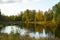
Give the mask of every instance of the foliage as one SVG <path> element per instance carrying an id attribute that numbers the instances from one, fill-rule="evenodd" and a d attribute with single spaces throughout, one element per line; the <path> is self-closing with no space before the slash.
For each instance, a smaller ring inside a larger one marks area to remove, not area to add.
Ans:
<path id="1" fill-rule="evenodd" d="M 59 3 L 54 6 L 53 5 L 53 10 L 55 14 L 55 15 L 56 27 L 55 35 L 58 37 L 60 37 L 60 1 Z"/>

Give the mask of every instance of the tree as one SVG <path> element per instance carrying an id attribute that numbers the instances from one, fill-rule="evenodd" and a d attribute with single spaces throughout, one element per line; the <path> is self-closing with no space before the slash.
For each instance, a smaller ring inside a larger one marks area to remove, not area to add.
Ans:
<path id="1" fill-rule="evenodd" d="M 9 22 L 14 22 L 15 20 L 14 15 L 9 17 Z"/>
<path id="2" fill-rule="evenodd" d="M 22 21 L 23 12 L 22 11 L 19 15 L 18 13 L 18 16 L 15 16 L 15 21 Z"/>
<path id="3" fill-rule="evenodd" d="M 43 12 L 39 10 L 36 14 L 36 20 L 39 21 L 43 21 L 44 20 L 43 16 Z"/>
<path id="4" fill-rule="evenodd" d="M 60 21 L 59 17 L 60 19 L 60 1 L 59 3 L 54 6 L 53 5 L 53 10 L 55 14 L 55 19 L 57 23 L 59 19 Z"/>
<path id="5" fill-rule="evenodd" d="M 60 37 L 60 2 L 54 6 L 53 7 L 53 11 L 55 14 L 55 15 L 56 27 L 55 35 L 58 37 Z"/>
<path id="6" fill-rule="evenodd" d="M 48 17 L 46 16 L 48 16 L 48 12 L 46 10 L 44 13 L 44 21 L 47 21 Z"/>
<path id="7" fill-rule="evenodd" d="M 1 9 L 0 11 L 0 22 L 1 20 Z"/>
<path id="8" fill-rule="evenodd" d="M 32 10 L 32 19 L 33 17 L 32 21 L 36 20 L 35 19 L 36 11 L 34 10 Z"/>
<path id="9" fill-rule="evenodd" d="M 54 14 L 52 10 L 49 9 L 49 10 L 44 13 L 44 20 L 47 21 L 52 21 L 53 17 L 53 13 Z"/>
<path id="10" fill-rule="evenodd" d="M 48 21 L 52 21 L 53 19 L 53 15 L 54 13 L 52 12 L 54 11 L 49 9 L 48 12 Z"/>
<path id="11" fill-rule="evenodd" d="M 1 9 L 0 11 L 0 17 L 1 15 Z"/>

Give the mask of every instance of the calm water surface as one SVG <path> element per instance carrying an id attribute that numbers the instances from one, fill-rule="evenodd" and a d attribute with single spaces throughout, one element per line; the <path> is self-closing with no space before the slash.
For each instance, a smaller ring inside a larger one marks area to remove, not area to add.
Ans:
<path id="1" fill-rule="evenodd" d="M 12 32 L 14 33 L 18 32 L 21 36 L 29 35 L 30 37 L 41 38 L 39 37 L 45 38 L 43 37 L 48 37 L 48 34 L 45 33 L 45 29 L 42 30 L 42 33 L 38 32 L 31 32 L 28 30 L 24 28 L 23 29 L 17 26 L 7 26 L 4 28 L 2 28 L 1 33 L 6 33 L 10 34 Z"/>

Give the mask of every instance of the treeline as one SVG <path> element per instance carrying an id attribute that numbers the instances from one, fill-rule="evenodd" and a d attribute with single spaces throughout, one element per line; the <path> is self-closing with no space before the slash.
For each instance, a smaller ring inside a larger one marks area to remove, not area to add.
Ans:
<path id="1" fill-rule="evenodd" d="M 52 7 L 52 9 L 48 9 L 50 10 L 44 12 L 39 10 L 38 12 L 35 10 L 30 10 L 28 9 L 23 12 L 22 12 L 19 14 L 15 16 L 14 15 L 12 16 L 6 16 L 1 14 L 1 11 L 0 14 L 0 22 L 15 22 L 19 21 L 24 22 L 39 22 L 43 21 L 43 23 L 42 23 L 45 29 L 48 30 L 52 31 L 56 36 L 60 37 L 60 1 L 59 3 Z"/>

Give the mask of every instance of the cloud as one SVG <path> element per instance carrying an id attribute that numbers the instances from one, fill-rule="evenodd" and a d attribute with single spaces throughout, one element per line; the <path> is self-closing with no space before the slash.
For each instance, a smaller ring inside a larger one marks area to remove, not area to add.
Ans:
<path id="1" fill-rule="evenodd" d="M 41 0 L 22 0 L 22 2 L 28 2 L 26 3 L 31 2 L 37 2 Z"/>
<path id="2" fill-rule="evenodd" d="M 23 0 L 0 0 L 0 3 L 6 3 L 17 2 L 21 2 Z"/>
<path id="3" fill-rule="evenodd" d="M 15 0 L 13 1 L 17 1 L 28 2 L 39 1 L 41 0 Z"/>
<path id="4" fill-rule="evenodd" d="M 17 2 L 24 2 L 22 3 L 29 2 L 36 2 L 41 0 L 0 0 L 0 3 L 6 3 Z"/>

